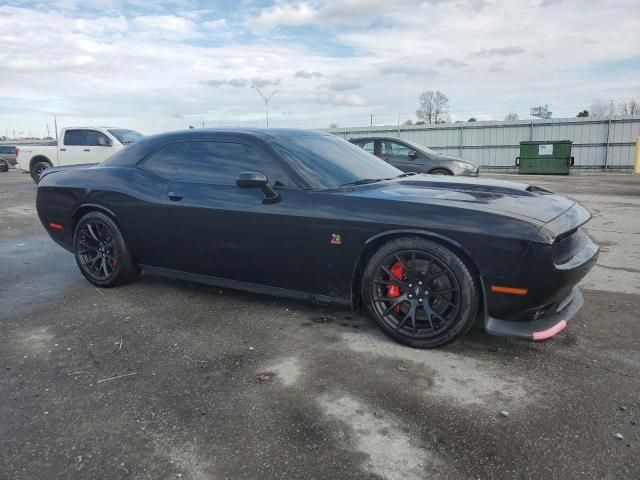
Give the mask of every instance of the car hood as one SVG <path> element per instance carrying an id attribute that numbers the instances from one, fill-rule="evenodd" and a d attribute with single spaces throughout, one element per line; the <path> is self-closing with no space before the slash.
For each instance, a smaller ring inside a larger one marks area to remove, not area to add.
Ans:
<path id="1" fill-rule="evenodd" d="M 478 165 L 472 161 L 463 159 L 459 157 L 448 155 L 440 154 L 433 156 L 432 154 L 431 159 L 435 161 L 446 162 L 456 161 L 475 166 L 476 168 Z"/>
<path id="2" fill-rule="evenodd" d="M 549 222 L 571 208 L 576 202 L 537 186 L 522 183 L 482 178 L 470 178 L 427 175 L 422 174 L 409 177 L 352 188 L 347 194 L 357 196 L 376 198 L 393 201 L 446 205 L 506 214 L 531 219 L 543 224 Z"/>

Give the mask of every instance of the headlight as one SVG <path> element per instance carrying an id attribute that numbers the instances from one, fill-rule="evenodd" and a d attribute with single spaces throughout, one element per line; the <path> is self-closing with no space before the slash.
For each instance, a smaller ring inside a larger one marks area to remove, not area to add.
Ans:
<path id="1" fill-rule="evenodd" d="M 453 163 L 455 167 L 460 168 L 466 170 L 475 170 L 476 168 L 477 167 L 473 164 L 462 162 L 454 161 Z"/>

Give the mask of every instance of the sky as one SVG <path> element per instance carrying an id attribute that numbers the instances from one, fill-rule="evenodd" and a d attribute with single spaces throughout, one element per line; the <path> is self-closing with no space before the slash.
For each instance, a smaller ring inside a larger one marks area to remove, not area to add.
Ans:
<path id="1" fill-rule="evenodd" d="M 307 128 L 365 126 L 390 124 L 414 118 L 420 92 L 437 89 L 448 95 L 451 120 L 502 120 L 507 113 L 515 110 L 523 120 L 529 117 L 529 107 L 549 104 L 554 117 L 572 117 L 595 101 L 640 97 L 640 13 L 637 0 L 295 0 L 266 1 L 256 0 L 215 1 L 75 0 L 24 1 L 0 2 L 0 134 L 47 135 L 47 123 L 53 135 L 53 114 L 57 115 L 58 126 L 115 126 L 135 129 L 147 134 L 189 127 L 265 126 L 265 105 L 254 86 L 270 98 L 270 126 Z"/>

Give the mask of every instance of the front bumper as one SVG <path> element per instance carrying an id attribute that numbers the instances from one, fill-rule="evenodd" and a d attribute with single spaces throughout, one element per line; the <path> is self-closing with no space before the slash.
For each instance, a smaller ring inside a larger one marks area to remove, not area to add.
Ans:
<path id="1" fill-rule="evenodd" d="M 459 169 L 455 169 L 454 174 L 455 176 L 459 176 L 478 177 L 479 175 L 479 167 L 475 170 Z"/>
<path id="2" fill-rule="evenodd" d="M 555 311 L 545 314 L 537 319 L 526 322 L 515 322 L 502 320 L 487 316 L 485 323 L 485 329 L 489 334 L 499 336 L 508 336 L 538 341 L 552 337 L 564 329 L 571 320 L 584 304 L 584 300 L 579 288 L 575 286 L 567 297 L 560 303 Z"/>

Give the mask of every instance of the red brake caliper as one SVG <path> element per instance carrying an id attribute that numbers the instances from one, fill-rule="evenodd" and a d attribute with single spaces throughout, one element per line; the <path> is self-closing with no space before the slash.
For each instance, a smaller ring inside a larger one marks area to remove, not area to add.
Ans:
<path id="1" fill-rule="evenodd" d="M 391 266 L 390 271 L 392 275 L 399 279 L 403 279 L 404 275 L 404 266 L 399 262 L 397 262 Z M 387 296 L 390 298 L 395 298 L 400 296 L 401 292 L 399 286 L 395 285 L 387 285 Z M 400 310 L 400 307 L 398 305 L 394 310 L 397 314 Z"/>

